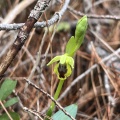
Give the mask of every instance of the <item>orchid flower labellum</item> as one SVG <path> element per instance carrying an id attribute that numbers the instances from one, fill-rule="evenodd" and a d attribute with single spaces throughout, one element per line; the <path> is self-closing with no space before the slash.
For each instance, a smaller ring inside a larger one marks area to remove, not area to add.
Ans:
<path id="1" fill-rule="evenodd" d="M 72 71 L 72 70 L 74 67 L 74 59 L 71 57 L 67 55 L 69 54 L 65 54 L 63 55 L 54 57 L 47 65 L 49 65 L 55 62 L 59 62 L 55 65 L 54 70 L 54 71 L 57 75 L 58 79 L 63 80 L 64 80 L 71 75 Z"/>

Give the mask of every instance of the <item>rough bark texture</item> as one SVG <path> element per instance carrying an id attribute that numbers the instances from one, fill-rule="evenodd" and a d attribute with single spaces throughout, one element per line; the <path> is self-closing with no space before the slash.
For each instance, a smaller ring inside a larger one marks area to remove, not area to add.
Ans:
<path id="1" fill-rule="evenodd" d="M 2 76 L 9 66 L 19 51 L 25 42 L 28 37 L 29 34 L 34 25 L 37 21 L 46 8 L 47 6 L 48 8 L 49 2 L 52 0 L 38 0 L 38 1 L 34 8 L 31 12 L 27 20 L 23 26 L 21 27 L 16 39 L 11 47 L 7 53 L 5 57 L 0 64 L 0 76 Z"/>

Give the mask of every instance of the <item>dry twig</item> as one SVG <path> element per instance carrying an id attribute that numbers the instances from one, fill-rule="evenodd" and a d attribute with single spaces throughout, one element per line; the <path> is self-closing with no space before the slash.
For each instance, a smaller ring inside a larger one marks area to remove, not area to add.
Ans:
<path id="1" fill-rule="evenodd" d="M 73 118 L 70 114 L 65 111 L 67 110 L 64 110 L 64 109 L 54 98 L 42 89 L 40 88 L 36 85 L 29 81 L 30 80 L 25 79 L 28 84 L 32 86 L 36 89 L 41 92 L 49 98 L 56 104 L 58 108 L 62 110 L 65 114 L 73 120 L 75 120 L 75 118 Z"/>
<path id="2" fill-rule="evenodd" d="M 79 11 L 74 10 L 74 9 L 69 6 L 68 8 L 70 11 L 71 12 L 77 15 L 82 16 L 87 15 L 88 18 L 91 18 L 96 19 L 94 18 L 99 19 L 107 19 L 120 20 L 120 16 L 116 16 L 106 15 L 99 15 L 89 14 L 85 14 Z"/>
<path id="3" fill-rule="evenodd" d="M 29 34 L 34 25 L 37 21 L 46 8 L 47 7 L 48 7 L 50 0 L 42 0 L 44 1 L 38 0 L 38 1 L 34 8 L 31 12 L 27 20 L 23 26 L 23 28 L 22 26 L 15 41 L 5 57 L 2 61 L 0 65 L 0 76 L 2 76 L 9 66 L 19 51 L 25 42 L 28 37 Z"/>
<path id="4" fill-rule="evenodd" d="M 17 5 L 11 10 L 9 12 L 5 18 L 4 19 L 2 23 L 0 24 L 6 24 L 7 23 L 8 24 L 12 22 L 16 17 L 17 15 L 21 13 L 24 9 L 35 1 L 36 0 L 31 0 L 27 1 L 29 0 L 25 0 L 21 2 Z M 5 31 L 0 31 L 0 38 L 1 38 Z"/>

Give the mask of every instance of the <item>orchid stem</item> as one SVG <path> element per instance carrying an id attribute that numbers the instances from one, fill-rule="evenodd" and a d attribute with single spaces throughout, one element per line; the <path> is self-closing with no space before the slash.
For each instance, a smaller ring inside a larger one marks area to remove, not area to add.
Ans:
<path id="1" fill-rule="evenodd" d="M 56 91 L 54 97 L 55 100 L 57 100 L 61 91 L 64 81 L 65 80 L 60 80 Z M 51 117 L 54 109 L 55 108 L 55 104 L 56 103 L 52 102 L 46 114 L 47 116 Z M 47 118 L 45 118 L 45 120 L 50 120 Z"/>

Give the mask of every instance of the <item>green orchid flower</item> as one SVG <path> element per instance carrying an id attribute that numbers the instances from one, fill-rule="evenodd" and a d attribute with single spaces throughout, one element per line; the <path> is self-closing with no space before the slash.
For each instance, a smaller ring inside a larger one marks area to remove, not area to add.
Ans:
<path id="1" fill-rule="evenodd" d="M 54 73 L 55 72 L 58 78 L 58 79 L 63 80 L 64 80 L 71 75 L 72 71 L 74 67 L 74 59 L 72 58 L 77 50 L 78 50 L 83 41 L 87 27 L 87 16 L 84 16 L 78 21 L 75 32 L 75 36 L 72 36 L 68 42 L 66 46 L 65 53 L 64 55 L 57 56 L 52 59 L 47 65 L 50 65 L 54 63 L 55 62 L 59 62 L 55 65 L 54 69 Z"/>
<path id="2" fill-rule="evenodd" d="M 58 79 L 63 80 L 64 80 L 71 75 L 72 71 L 72 70 L 74 67 L 74 59 L 67 54 L 65 54 L 63 55 L 57 56 L 52 59 L 47 65 L 50 65 L 55 62 L 59 62 L 55 65 L 54 69 L 54 73 L 55 72 L 58 78 Z"/>

